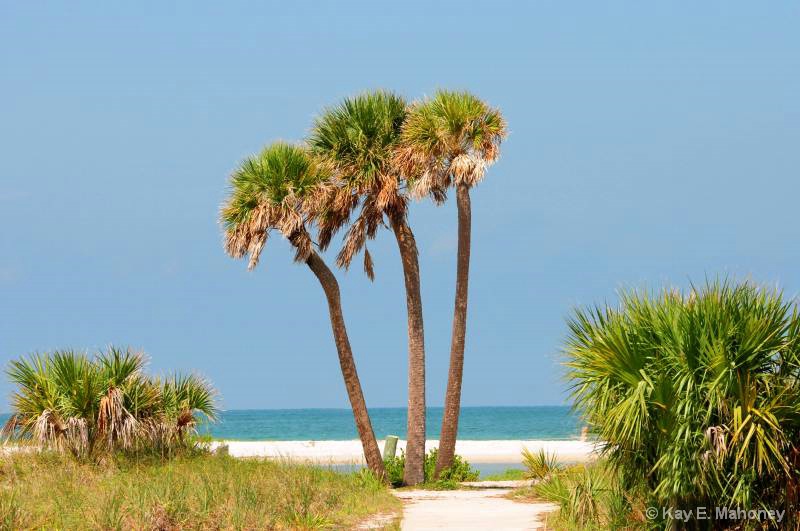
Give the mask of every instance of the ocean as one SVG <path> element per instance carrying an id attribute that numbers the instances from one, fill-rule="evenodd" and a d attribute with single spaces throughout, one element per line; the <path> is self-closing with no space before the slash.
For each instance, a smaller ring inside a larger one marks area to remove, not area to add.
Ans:
<path id="1" fill-rule="evenodd" d="M 201 423 L 198 430 L 201 434 L 209 434 L 215 439 L 247 440 L 350 440 L 359 438 L 350 409 L 319 409 L 230 410 L 222 412 L 216 423 Z M 459 423 L 459 438 L 465 440 L 567 440 L 579 438 L 580 420 L 567 406 L 533 406 L 529 407 L 463 407 Z M 395 435 L 405 439 L 406 427 L 406 408 L 372 408 L 370 412 L 373 428 L 377 438 L 382 439 L 389 435 Z M 427 439 L 439 439 L 443 407 L 428 408 L 427 419 Z M 4 424 L 10 415 L 0 413 L 0 425 Z"/>
<path id="2" fill-rule="evenodd" d="M 231 410 L 222 412 L 217 423 L 200 426 L 199 431 L 218 439 L 239 440 L 350 440 L 358 438 L 351 411 L 347 409 L 272 409 L 268 410 Z M 561 440 L 578 439 L 580 431 L 580 420 L 567 406 L 535 406 L 531 407 L 463 407 L 459 423 L 459 438 L 465 440 Z M 406 408 L 372 408 L 370 414 L 376 437 L 380 439 L 393 434 L 405 439 L 406 427 Z M 438 440 L 443 408 L 428 408 L 427 419 L 427 438 Z"/>

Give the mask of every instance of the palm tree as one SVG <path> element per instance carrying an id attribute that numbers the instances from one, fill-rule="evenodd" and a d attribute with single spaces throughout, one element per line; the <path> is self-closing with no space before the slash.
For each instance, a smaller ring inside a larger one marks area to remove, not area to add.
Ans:
<path id="1" fill-rule="evenodd" d="M 393 170 L 392 159 L 406 112 L 406 103 L 400 96 L 384 91 L 373 91 L 346 100 L 326 111 L 316 120 L 308 141 L 310 148 L 333 169 L 333 186 L 328 193 L 323 207 L 319 209 L 320 247 L 325 248 L 339 229 L 350 223 L 337 262 L 338 266 L 348 268 L 355 254 L 364 249 L 364 271 L 373 279 L 372 259 L 366 247 L 366 240 L 374 238 L 378 228 L 388 222 L 397 240 L 404 273 L 409 341 L 407 442 L 404 482 L 411 486 L 423 482 L 426 427 L 424 334 L 418 256 L 416 241 L 407 221 L 407 199 L 401 190 L 397 172 Z"/>
<path id="2" fill-rule="evenodd" d="M 225 227 L 225 250 L 236 259 L 249 254 L 249 269 L 255 268 L 270 231 L 276 230 L 283 234 L 295 248 L 295 261 L 305 263 L 319 280 L 327 299 L 331 324 L 343 377 L 368 466 L 379 477 L 385 477 L 384 466 L 373 431 L 348 337 L 341 307 L 339 285 L 334 275 L 314 249 L 306 225 L 309 219 L 314 196 L 323 190 L 327 179 L 326 172 L 303 147 L 277 142 L 267 147 L 257 156 L 246 159 L 232 175 L 230 196 L 222 208 L 221 219 Z"/>
<path id="3" fill-rule="evenodd" d="M 463 370 L 467 313 L 471 228 L 471 204 L 469 190 L 483 178 L 486 168 L 498 158 L 500 143 L 506 134 L 506 124 L 500 112 L 492 108 L 475 96 L 466 92 L 438 91 L 434 97 L 412 106 L 402 128 L 401 142 L 396 153 L 395 162 L 408 181 L 411 194 L 416 197 L 430 195 L 438 203 L 442 203 L 450 186 L 455 186 L 458 212 L 458 241 L 455 301 L 448 380 L 435 476 L 444 469 L 452 465 L 458 428 Z"/>

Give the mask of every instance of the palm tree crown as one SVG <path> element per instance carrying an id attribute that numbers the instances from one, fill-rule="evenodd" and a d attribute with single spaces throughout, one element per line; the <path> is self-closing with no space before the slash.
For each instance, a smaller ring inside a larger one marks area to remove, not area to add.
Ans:
<path id="1" fill-rule="evenodd" d="M 238 258 L 250 254 L 248 269 L 255 268 L 270 231 L 274 229 L 279 230 L 297 249 L 295 260 L 304 262 L 312 251 L 312 243 L 306 228 L 312 198 L 315 192 L 323 189 L 327 175 L 320 164 L 302 147 L 281 142 L 277 142 L 268 146 L 258 155 L 245 159 L 233 173 L 230 180 L 230 196 L 221 209 L 221 220 L 225 228 L 225 250 L 231 257 Z"/>
<path id="2" fill-rule="evenodd" d="M 408 180 L 411 194 L 416 197 L 431 195 L 438 203 L 446 199 L 446 191 L 454 181 L 471 187 L 483 178 L 486 168 L 499 157 L 499 146 L 507 133 L 505 120 L 499 110 L 493 109 L 480 99 L 468 92 L 438 90 L 434 97 L 415 104 L 410 110 L 402 128 L 401 140 L 394 162 Z"/>
<path id="3" fill-rule="evenodd" d="M 348 230 L 343 247 L 337 258 L 337 265 L 348 268 L 354 256 L 364 247 L 367 238 L 372 239 L 383 222 L 384 215 L 397 222 L 405 219 L 406 205 L 392 161 L 406 112 L 406 103 L 402 97 L 387 91 L 372 91 L 347 99 L 338 105 L 325 111 L 315 122 L 308 141 L 311 150 L 323 160 L 334 172 L 334 187 L 329 190 L 329 195 L 324 207 L 318 213 L 317 221 L 320 227 L 319 243 L 322 248 L 327 247 L 335 233 L 345 225 L 361 203 L 361 211 Z M 365 270 L 372 279 L 371 257 L 365 250 Z"/>

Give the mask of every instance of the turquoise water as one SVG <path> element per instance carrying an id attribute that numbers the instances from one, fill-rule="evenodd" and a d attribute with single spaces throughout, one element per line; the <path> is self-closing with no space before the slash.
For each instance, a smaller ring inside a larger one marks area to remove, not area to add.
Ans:
<path id="1" fill-rule="evenodd" d="M 218 422 L 208 425 L 201 425 L 199 431 L 218 439 L 241 440 L 350 440 L 358 438 L 351 411 L 347 409 L 286 409 L 282 410 L 230 410 L 221 413 Z M 462 409 L 459 425 L 459 438 L 465 440 L 565 440 L 578 438 L 580 430 L 580 422 L 567 406 L 535 406 L 531 407 L 466 407 Z M 374 408 L 369 411 L 376 436 L 381 439 L 388 435 L 395 435 L 405 438 L 406 428 L 406 408 Z M 438 439 L 443 408 L 428 408 L 427 423 L 427 434 L 429 439 Z M 7 420 L 9 414 L 0 414 L 0 426 Z"/>
<path id="2" fill-rule="evenodd" d="M 208 433 L 215 438 L 237 440 L 349 440 L 358 438 L 351 411 L 347 409 L 289 409 L 285 410 L 232 410 L 223 412 L 217 423 L 201 427 L 201 433 Z M 509 440 L 526 439 L 561 440 L 578 438 L 581 423 L 566 406 L 536 406 L 532 407 L 466 407 L 462 409 L 459 425 L 459 438 L 466 440 Z M 378 439 L 388 435 L 397 435 L 404 439 L 406 430 L 406 408 L 375 408 L 370 410 L 373 428 Z M 427 417 L 428 439 L 438 439 L 443 408 L 429 408 Z"/>

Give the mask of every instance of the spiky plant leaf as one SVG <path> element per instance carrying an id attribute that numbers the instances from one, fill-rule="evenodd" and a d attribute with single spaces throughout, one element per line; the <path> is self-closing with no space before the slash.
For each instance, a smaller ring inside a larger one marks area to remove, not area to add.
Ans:
<path id="1" fill-rule="evenodd" d="M 566 350 L 574 401 L 605 446 L 605 453 L 628 486 L 645 485 L 658 503 L 723 505 L 750 507 L 788 502 L 777 493 L 798 481 L 798 437 L 800 433 L 800 385 L 798 377 L 798 321 L 796 304 L 785 300 L 779 292 L 751 284 L 714 281 L 683 294 L 673 289 L 656 294 L 640 291 L 622 292 L 619 308 L 601 307 L 575 311 L 569 323 L 570 335 Z"/>
<path id="2" fill-rule="evenodd" d="M 314 195 L 322 193 L 321 187 L 328 178 L 325 168 L 302 147 L 281 142 L 277 142 L 268 146 L 258 155 L 245 159 L 230 177 L 230 194 L 222 207 L 220 216 L 225 232 L 225 249 L 231 257 L 238 258 L 249 255 L 248 269 L 253 269 L 257 264 L 262 250 L 271 231 L 277 230 L 294 243 L 297 250 L 296 261 L 306 260 L 312 250 L 306 228 L 308 213 Z"/>
<path id="3" fill-rule="evenodd" d="M 7 372 L 17 389 L 12 397 L 12 417 L 3 429 L 6 436 L 33 439 L 41 445 L 69 452 L 81 458 L 104 452 L 152 444 L 156 439 L 161 447 L 173 445 L 183 439 L 175 435 L 194 429 L 198 413 L 213 421 L 217 412 L 214 403 L 215 392 L 208 382 L 195 376 L 176 376 L 164 384 L 143 374 L 144 356 L 129 350 L 110 348 L 92 358 L 83 353 L 68 350 L 32 356 L 11 362 Z"/>
<path id="4" fill-rule="evenodd" d="M 499 147 L 508 132 L 503 115 L 469 92 L 440 90 L 432 97 L 416 103 L 412 106 L 403 125 L 401 139 L 394 156 L 394 164 L 408 181 L 411 192 L 415 197 L 432 196 L 438 203 L 446 199 L 446 190 L 454 183 L 463 183 L 470 187 L 478 183 L 484 176 L 486 168 L 499 157 Z"/>
<path id="5" fill-rule="evenodd" d="M 385 224 L 384 217 L 395 223 L 405 222 L 407 203 L 393 160 L 402 124 L 406 115 L 406 102 L 398 95 L 387 91 L 377 90 L 347 98 L 337 105 L 326 110 L 317 118 L 307 141 L 311 149 L 332 171 L 331 185 L 316 211 L 315 220 L 319 227 L 320 247 L 326 248 L 335 234 L 349 224 L 342 247 L 337 257 L 338 266 L 348 268 L 357 253 L 364 249 L 367 240 L 374 238 L 378 229 Z M 365 263 L 365 272 L 369 277 L 371 270 Z"/>

